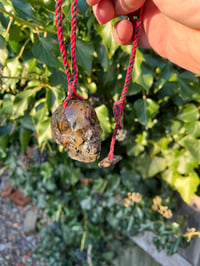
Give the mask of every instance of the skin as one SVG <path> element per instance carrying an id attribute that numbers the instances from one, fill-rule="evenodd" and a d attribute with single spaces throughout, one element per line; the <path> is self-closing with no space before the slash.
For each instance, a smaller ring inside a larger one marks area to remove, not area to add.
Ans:
<path id="1" fill-rule="evenodd" d="M 200 44 L 200 0 L 119 0 L 87 0 L 88 4 L 92 6 L 95 16 L 100 24 L 104 24 L 116 17 L 134 12 L 144 4 L 143 27 L 140 36 L 139 44 L 141 47 L 154 49 L 159 55 L 184 68 L 195 73 L 200 73 L 200 54 L 199 50 Z M 113 38 L 121 45 L 131 44 L 134 30 L 134 25 L 127 19 L 118 21 L 113 27 Z"/>

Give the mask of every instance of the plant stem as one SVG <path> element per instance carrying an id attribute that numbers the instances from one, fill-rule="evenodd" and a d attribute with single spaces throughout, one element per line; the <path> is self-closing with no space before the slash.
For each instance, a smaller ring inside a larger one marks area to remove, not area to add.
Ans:
<path id="1" fill-rule="evenodd" d="M 6 30 L 5 37 L 6 38 L 9 32 L 11 25 L 13 21 L 13 18 L 11 16 Z"/>
<path id="2" fill-rule="evenodd" d="M 100 192 L 103 193 L 107 186 L 108 182 L 109 181 L 105 180 L 101 189 Z"/>
<path id="3" fill-rule="evenodd" d="M 28 38 L 22 47 L 20 51 L 18 57 L 17 55 L 17 59 L 21 59 L 20 58 L 23 54 L 24 50 L 26 46 L 30 40 L 30 37 L 29 40 Z"/>
<path id="4" fill-rule="evenodd" d="M 0 12 L 1 12 L 6 15 L 13 19 L 13 20 L 18 22 L 23 25 L 25 25 L 29 27 L 34 29 L 38 28 L 39 31 L 50 33 L 56 35 L 57 35 L 56 31 L 51 31 L 53 30 L 46 29 L 42 26 L 35 23 L 32 23 L 28 21 L 18 17 L 8 12 L 4 9 L 0 7 Z"/>
<path id="5" fill-rule="evenodd" d="M 85 244 L 87 235 L 87 232 L 85 231 L 84 230 L 81 241 L 80 251 L 83 251 L 84 249 Z"/>
<path id="6" fill-rule="evenodd" d="M 8 76 L 2 76 L 0 73 L 0 79 L 17 79 L 22 80 L 22 79 L 26 80 L 39 81 L 39 79 L 34 78 L 30 77 L 26 77 L 18 76 L 19 77 L 15 76 L 12 77 Z"/>

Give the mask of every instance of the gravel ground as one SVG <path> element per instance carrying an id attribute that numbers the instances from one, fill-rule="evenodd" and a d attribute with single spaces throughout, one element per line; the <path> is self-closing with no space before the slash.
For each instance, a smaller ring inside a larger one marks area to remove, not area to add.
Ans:
<path id="1" fill-rule="evenodd" d="M 25 207 L 20 207 L 13 203 L 11 201 L 8 197 L 4 198 L 0 197 L 0 266 L 47 266 L 41 261 L 39 261 L 33 258 L 33 249 L 37 248 L 42 241 L 38 233 L 33 233 L 28 235 L 24 234 L 23 225 L 24 220 L 26 211 L 30 208 L 30 205 Z M 3 176 L 4 177 L 0 177 L 0 194 L 5 188 L 9 181 L 7 177 Z"/>

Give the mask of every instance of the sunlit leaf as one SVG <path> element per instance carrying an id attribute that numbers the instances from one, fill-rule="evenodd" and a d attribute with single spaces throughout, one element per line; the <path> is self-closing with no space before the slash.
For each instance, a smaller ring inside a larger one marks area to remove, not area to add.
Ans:
<path id="1" fill-rule="evenodd" d="M 104 105 L 102 105 L 96 108 L 95 109 L 95 110 L 97 114 L 97 116 L 100 122 L 101 127 L 103 131 L 101 138 L 104 139 L 106 135 L 110 132 L 111 132 L 111 124 L 109 120 L 108 114 L 108 110 L 106 106 Z"/>
<path id="2" fill-rule="evenodd" d="M 184 177 L 180 176 L 176 178 L 176 181 L 174 185 L 175 187 L 181 195 L 184 200 L 188 203 L 191 201 L 192 197 L 197 190 L 197 189 L 200 184 L 200 179 L 196 172 L 192 172 L 188 177 Z"/>
<path id="3" fill-rule="evenodd" d="M 180 144 L 184 146 L 191 154 L 194 158 L 196 160 L 200 161 L 200 141 L 199 139 L 195 139 L 195 138 L 189 135 L 185 137 L 180 141 Z"/>
<path id="4" fill-rule="evenodd" d="M 14 114 L 13 114 L 15 118 L 22 116 L 23 116 L 25 111 L 27 110 L 29 102 L 30 97 L 34 96 L 38 88 L 32 88 L 23 91 L 17 94 L 14 100 L 13 106 Z"/>
<path id="5" fill-rule="evenodd" d="M 105 46 L 106 47 L 109 58 L 111 58 L 114 53 L 119 46 L 115 40 L 113 39 L 112 34 L 109 34 L 112 32 L 112 28 L 113 28 L 112 22 L 109 22 L 102 26 L 103 25 L 99 25 L 97 26 L 99 34 L 101 35 L 103 43 Z"/>
<path id="6" fill-rule="evenodd" d="M 136 58 L 134 66 L 133 78 L 133 82 L 135 82 L 139 84 L 145 89 L 148 91 L 152 85 L 153 83 L 153 75 L 152 70 L 146 63 L 145 65 L 145 60 L 142 54 L 138 49 L 137 51 Z"/>
<path id="7" fill-rule="evenodd" d="M 183 121 L 185 122 L 189 122 L 193 121 L 198 120 L 199 116 L 199 111 L 197 107 L 193 104 L 189 104 L 185 105 L 181 113 L 179 114 L 178 118 Z"/>
<path id="8" fill-rule="evenodd" d="M 47 115 L 48 114 L 48 110 L 47 105 L 44 99 L 39 100 L 32 110 L 31 113 L 34 125 L 36 130 L 38 142 L 40 146 L 41 146 L 50 139 L 51 139 L 50 119 Z"/>
<path id="9" fill-rule="evenodd" d="M 184 150 L 180 151 L 180 154 L 178 158 L 179 164 L 177 169 L 180 174 L 190 174 L 193 170 L 194 169 L 197 167 L 198 167 L 198 159 L 194 159 L 194 158 L 191 153 L 187 150 L 182 149 Z"/>
<path id="10" fill-rule="evenodd" d="M 2 36 L 0 34 L 0 64 L 4 65 L 8 56 L 8 52 L 6 42 Z"/>

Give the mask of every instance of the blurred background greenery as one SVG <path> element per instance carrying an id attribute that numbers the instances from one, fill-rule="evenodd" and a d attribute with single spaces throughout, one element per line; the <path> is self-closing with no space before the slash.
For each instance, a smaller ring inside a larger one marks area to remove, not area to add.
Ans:
<path id="1" fill-rule="evenodd" d="M 0 129 L 0 150 L 1 166 L 7 166 L 12 183 L 23 188 L 24 193 L 30 196 L 38 207 L 48 214 L 53 221 L 52 226 L 47 228 L 41 225 L 40 232 L 44 237 L 44 242 L 34 256 L 46 256 L 49 265 L 87 265 L 88 247 L 92 247 L 92 259 L 95 265 L 110 265 L 121 249 L 133 245 L 128 237 L 149 229 L 157 234 L 155 244 L 160 249 L 166 249 L 169 254 L 174 253 L 188 241 L 187 233 L 183 232 L 185 221 L 172 221 L 163 210 L 173 212 L 178 206 L 177 191 L 188 204 L 194 194 L 199 195 L 200 130 L 199 111 L 200 96 L 199 77 L 176 66 L 149 50 L 138 49 L 123 119 L 123 128 L 118 137 L 116 153 L 123 156 L 123 160 L 115 166 L 105 169 L 99 169 L 96 163 L 84 164 L 71 160 L 63 149 L 51 140 L 50 121 L 52 113 L 64 99 L 67 91 L 67 81 L 58 45 L 55 23 L 54 0 L 2 0 L 0 4 Z M 102 159 L 107 155 L 114 124 L 112 109 L 113 103 L 119 98 L 123 85 L 130 54 L 131 46 L 119 47 L 112 38 L 112 23 L 102 26 L 97 23 L 90 8 L 84 0 L 78 0 L 77 58 L 79 75 L 78 92 L 95 108 L 103 130 L 102 138 Z M 63 1 L 63 21 L 67 49 L 70 49 L 70 1 Z M 131 198 L 129 192 L 137 192 L 140 197 L 139 201 Z M 153 207 L 157 199 L 157 209 Z"/>

